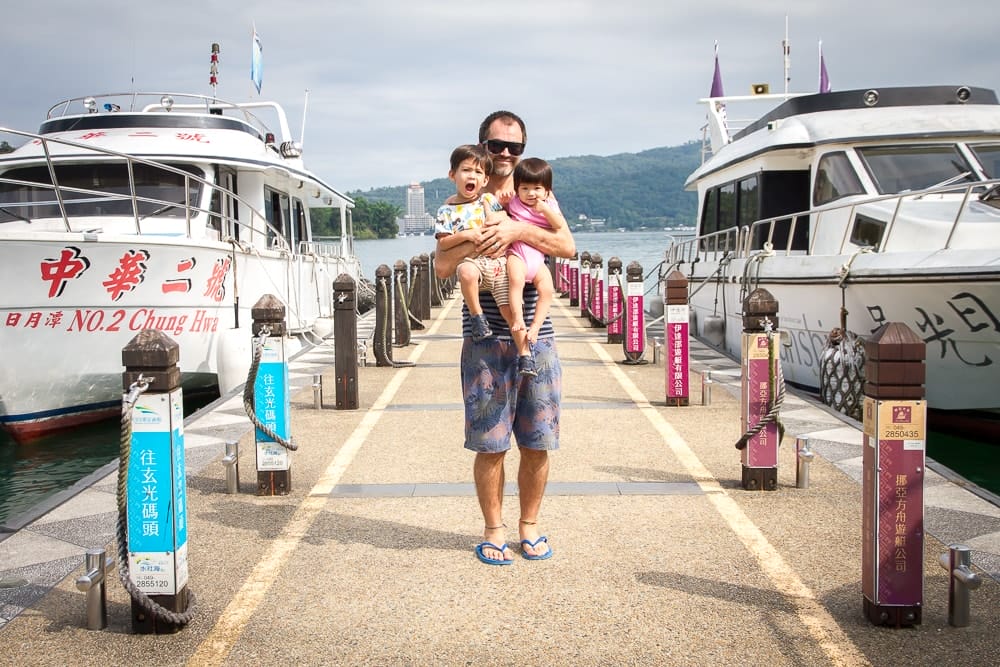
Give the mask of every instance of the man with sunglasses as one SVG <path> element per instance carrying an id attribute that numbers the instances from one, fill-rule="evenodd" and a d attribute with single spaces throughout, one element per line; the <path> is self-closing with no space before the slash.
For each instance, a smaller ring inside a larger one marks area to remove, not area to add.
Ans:
<path id="1" fill-rule="evenodd" d="M 546 537 L 540 534 L 537 523 L 549 470 L 548 452 L 559 447 L 559 414 L 561 394 L 561 372 L 551 321 L 545 320 L 533 350 L 539 375 L 526 376 L 518 374 L 518 353 L 508 328 L 489 292 L 480 295 L 481 305 L 495 336 L 473 343 L 468 309 L 463 307 L 463 345 L 461 359 L 461 377 L 465 408 L 465 448 L 476 453 L 473 472 L 478 499 L 485 523 L 483 541 L 475 549 L 478 559 L 489 565 L 510 565 L 513 561 L 503 521 L 504 459 L 514 437 L 520 453 L 518 484 L 520 511 L 518 530 L 522 557 L 528 560 L 543 560 L 553 556 Z M 498 222 L 480 227 L 478 240 L 435 253 L 435 272 L 443 279 L 453 274 L 462 258 L 479 254 L 501 257 L 513 241 L 522 241 L 551 256 L 572 257 L 576 247 L 568 227 L 556 230 L 516 221 L 503 214 Z M 511 111 L 497 111 L 486 117 L 479 128 L 479 139 L 492 157 L 493 168 L 484 191 L 492 193 L 505 205 L 514 194 L 513 171 L 525 147 L 526 133 L 524 122 Z M 524 320 L 529 323 L 533 318 L 538 295 L 533 286 L 527 285 L 524 292 Z"/>

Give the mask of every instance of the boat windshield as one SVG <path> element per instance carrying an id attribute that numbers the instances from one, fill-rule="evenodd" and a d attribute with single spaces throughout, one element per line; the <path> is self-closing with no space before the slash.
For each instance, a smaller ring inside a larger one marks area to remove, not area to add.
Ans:
<path id="1" fill-rule="evenodd" d="M 970 147 L 982 165 L 984 170 L 985 176 L 990 179 L 1000 178 L 1000 145 L 996 144 L 990 145 L 978 145 Z"/>
<path id="2" fill-rule="evenodd" d="M 901 192 L 921 190 L 940 184 L 967 183 L 975 180 L 974 171 L 953 143 L 932 145 L 909 145 L 866 147 L 856 149 L 873 180 L 880 194 L 896 194 Z"/>
<path id="3" fill-rule="evenodd" d="M 103 162 L 80 164 L 57 164 L 53 168 L 68 217 L 108 216 L 134 216 L 128 167 L 125 163 Z M 18 220 L 29 222 L 40 219 L 62 217 L 47 164 L 10 169 L 0 174 L 0 223 Z M 137 201 L 138 217 L 185 217 L 186 204 L 198 206 L 202 183 L 174 171 L 133 162 L 132 169 L 136 197 L 151 201 Z M 168 166 L 204 178 L 204 171 L 192 165 L 174 164 Z M 189 185 L 185 193 L 185 179 Z"/>

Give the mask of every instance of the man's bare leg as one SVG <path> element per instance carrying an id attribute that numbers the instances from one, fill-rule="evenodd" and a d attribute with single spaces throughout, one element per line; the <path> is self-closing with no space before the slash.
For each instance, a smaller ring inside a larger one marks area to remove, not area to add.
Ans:
<path id="1" fill-rule="evenodd" d="M 501 546 L 506 543 L 506 532 L 503 525 L 502 506 L 505 479 L 504 472 L 504 459 L 506 452 L 498 453 L 477 453 L 474 460 L 474 479 L 477 495 L 485 523 L 483 536 L 485 541 Z M 512 560 L 506 557 L 510 552 L 503 553 L 495 549 L 487 547 L 483 549 L 483 556 L 496 560 Z"/>
<path id="2" fill-rule="evenodd" d="M 540 535 L 537 522 L 549 472 L 549 464 L 548 451 L 521 448 L 520 453 L 520 463 L 518 473 L 518 484 L 520 508 L 519 539 L 535 542 Z M 533 548 L 523 544 L 524 551 L 529 555 L 539 556 L 550 550 L 545 542 L 540 542 Z"/>

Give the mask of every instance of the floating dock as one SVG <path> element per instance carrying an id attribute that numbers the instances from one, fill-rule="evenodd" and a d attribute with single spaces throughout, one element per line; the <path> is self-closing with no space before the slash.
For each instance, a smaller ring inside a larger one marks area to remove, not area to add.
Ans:
<path id="1" fill-rule="evenodd" d="M 740 485 L 739 365 L 692 340 L 692 395 L 689 407 L 665 406 L 663 363 L 622 365 L 622 350 L 557 299 L 552 312 L 563 371 L 561 449 L 551 455 L 551 473 L 539 523 L 555 554 L 547 562 L 516 559 L 511 567 L 484 566 L 472 553 L 484 529 L 471 481 L 473 455 L 462 448 L 464 418 L 459 384 L 460 298 L 434 309 L 430 322 L 393 356 L 416 364 L 405 368 L 365 366 L 358 369 L 360 410 L 334 410 L 333 347 L 321 346 L 292 360 L 292 491 L 288 496 L 256 497 L 252 433 L 239 395 L 190 417 L 185 426 L 190 589 L 198 599 L 193 621 L 174 635 L 132 635 L 129 597 L 113 572 L 109 574 L 107 630 L 87 631 L 84 595 L 74 587 L 87 548 L 106 546 L 114 554 L 116 473 L 106 468 L 71 497 L 0 541 L 0 664 L 249 665 L 280 661 L 287 664 L 812 665 L 877 665 L 988 664 L 1000 653 L 1000 506 L 931 467 L 925 482 L 924 592 L 921 624 L 900 629 L 874 626 L 864 616 L 862 603 L 861 426 L 801 396 L 787 395 L 780 415 L 786 429 L 775 491 L 744 491 Z M 970 626 L 959 629 L 948 624 L 948 578 L 937 559 L 955 541 L 969 545 L 983 585 L 971 594 Z M 517 544 L 516 451 L 507 457 L 504 517 L 512 547 Z M 227 494 L 222 459 L 226 440 L 240 439 L 241 494 Z M 796 488 L 795 436 L 808 436 L 816 455 L 807 489 Z M 709 369 L 715 382 L 711 405 L 701 406 L 696 374 Z M 325 408 L 316 410 L 311 383 L 318 372 L 324 376 Z"/>

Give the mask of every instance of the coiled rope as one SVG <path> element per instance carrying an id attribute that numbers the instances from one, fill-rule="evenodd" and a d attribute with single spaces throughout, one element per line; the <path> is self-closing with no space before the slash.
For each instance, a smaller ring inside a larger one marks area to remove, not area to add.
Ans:
<path id="1" fill-rule="evenodd" d="M 270 328 L 266 325 L 262 325 L 258 336 L 254 342 L 254 354 L 244 389 L 243 400 L 246 413 L 255 427 L 278 444 L 290 451 L 297 451 L 297 445 L 290 441 L 283 438 L 272 429 L 260 421 L 256 414 L 254 407 L 255 401 L 255 385 L 260 361 L 266 339 L 270 336 Z"/>
<path id="2" fill-rule="evenodd" d="M 118 572 L 123 586 L 135 602 L 155 618 L 163 619 L 176 626 L 186 625 L 193 619 L 196 597 L 191 589 L 187 588 L 187 609 L 183 612 L 174 612 L 159 604 L 138 588 L 130 578 L 128 550 L 127 491 L 128 472 L 132 434 L 132 409 L 138 397 L 148 389 L 151 379 L 141 375 L 130 385 L 128 393 L 123 398 L 117 496 L 118 517 L 116 525 L 117 557 Z M 178 473 L 185 474 L 183 470 Z"/>

